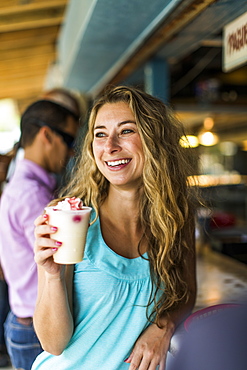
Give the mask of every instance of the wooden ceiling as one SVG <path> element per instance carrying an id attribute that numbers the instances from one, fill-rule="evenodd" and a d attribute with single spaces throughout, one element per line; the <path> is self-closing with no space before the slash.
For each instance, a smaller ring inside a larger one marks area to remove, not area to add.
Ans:
<path id="1" fill-rule="evenodd" d="M 63 21 L 66 7 L 68 0 L 0 0 L 0 99 L 9 98 L 15 98 L 21 113 L 29 103 L 37 98 L 44 89 L 44 83 L 48 68 L 56 59 L 56 43 L 60 28 Z"/>

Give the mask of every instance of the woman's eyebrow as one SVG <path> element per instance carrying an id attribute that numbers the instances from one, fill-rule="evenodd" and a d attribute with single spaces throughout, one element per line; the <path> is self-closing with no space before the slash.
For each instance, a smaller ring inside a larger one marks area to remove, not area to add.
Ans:
<path id="1" fill-rule="evenodd" d="M 121 122 L 117 125 L 120 126 L 128 123 L 132 123 L 136 124 L 136 122 L 132 120 L 126 120 Z"/>
<path id="2" fill-rule="evenodd" d="M 102 129 L 107 128 L 103 125 L 97 125 L 99 126 L 95 126 L 94 129 L 94 130 L 98 129 Z"/>
<path id="3" fill-rule="evenodd" d="M 136 124 L 136 122 L 132 120 L 124 120 L 126 121 L 122 121 L 118 123 L 119 128 L 120 126 L 125 124 L 130 123 Z M 99 129 L 104 129 L 107 127 L 103 125 L 98 125 L 94 127 L 94 130 Z"/>

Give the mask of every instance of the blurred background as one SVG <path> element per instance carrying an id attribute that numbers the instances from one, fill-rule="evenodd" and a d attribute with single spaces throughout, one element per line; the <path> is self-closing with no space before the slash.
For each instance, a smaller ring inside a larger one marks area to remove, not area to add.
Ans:
<path id="1" fill-rule="evenodd" d="M 200 158 L 192 175 L 196 175 L 203 196 L 212 211 L 198 210 L 197 229 L 198 249 L 207 246 L 246 265 L 247 261 L 247 56 L 246 36 L 247 32 L 247 0 L 241 0 L 130 0 L 0 0 L 0 138 L 0 177 L 8 163 L 8 154 L 18 140 L 20 115 L 31 102 L 35 100 L 46 90 L 56 87 L 65 87 L 74 91 L 88 108 L 93 99 L 99 95 L 107 84 L 127 84 L 137 86 L 169 103 L 185 126 L 187 138 L 181 138 L 181 144 L 188 150 L 196 151 Z"/>

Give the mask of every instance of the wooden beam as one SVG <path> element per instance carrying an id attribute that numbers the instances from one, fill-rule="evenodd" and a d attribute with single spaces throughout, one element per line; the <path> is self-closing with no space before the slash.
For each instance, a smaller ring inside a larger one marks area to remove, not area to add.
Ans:
<path id="1" fill-rule="evenodd" d="M 0 0 L 0 99 L 9 98 L 15 99 L 21 111 L 22 111 L 32 102 L 38 98 L 44 89 L 44 84 L 48 69 L 51 63 L 55 61 L 56 57 L 56 43 L 59 31 L 64 18 L 64 12 L 69 0 L 31 0 L 24 3 L 19 0 Z"/>
<path id="2" fill-rule="evenodd" d="M 59 25 L 61 24 L 63 20 L 63 16 L 61 14 L 61 16 L 54 18 L 53 17 L 45 19 L 33 20 L 29 20 L 22 22 L 0 24 L 0 33 L 16 31 L 31 29 L 34 29 L 47 27 Z"/>
<path id="3" fill-rule="evenodd" d="M 35 29 L 3 33 L 0 36 L 0 51 L 5 50 L 13 49 L 17 48 L 28 47 L 35 45 L 40 45 L 49 43 L 53 43 L 56 41 L 59 29 L 59 25 L 51 27 L 43 28 L 41 33 L 40 29 Z"/>
<path id="4" fill-rule="evenodd" d="M 47 72 L 47 70 L 50 64 L 50 60 L 48 58 L 46 61 L 41 64 L 33 63 L 29 63 L 31 64 L 27 66 L 27 68 L 22 67 L 18 69 L 12 68 L 6 69 L 0 73 L 0 84 L 1 86 L 2 82 L 7 81 L 14 80 L 16 84 L 18 80 L 19 82 L 19 79 L 37 75 L 37 73 L 42 75 L 45 76 Z"/>
<path id="5" fill-rule="evenodd" d="M 39 74 L 38 72 L 35 76 L 31 76 L 27 77 L 21 76 L 18 80 L 18 85 L 20 85 L 20 89 L 24 87 L 22 86 L 28 85 L 32 86 L 33 85 L 36 83 L 44 80 L 44 76 L 43 73 Z M 16 88 L 16 84 L 15 80 L 8 80 L 10 81 L 6 81 L 6 85 L 8 86 L 4 86 L 5 84 L 5 82 L 2 84 L 4 87 L 5 88 L 11 87 L 13 84 L 12 88 L 13 87 Z M 19 89 L 17 86 L 17 91 Z"/>
<path id="6" fill-rule="evenodd" d="M 40 58 L 32 57 L 34 58 L 26 58 L 22 60 L 19 62 L 5 63 L 1 63 L 1 60 L 0 63 L 0 81 L 5 76 L 9 74 L 11 76 L 22 74 L 24 75 L 33 71 L 33 73 L 37 73 L 41 68 L 42 70 L 55 59 L 55 55 L 53 52 L 52 54 L 48 54 Z"/>
<path id="7" fill-rule="evenodd" d="M 51 44 L 46 44 L 48 45 L 41 45 L 36 47 L 29 48 L 13 49 L 6 51 L 2 51 L 1 54 L 0 63 L 5 62 L 9 62 L 13 60 L 17 60 L 29 57 L 35 57 L 54 53 L 55 51 L 55 45 Z"/>
<path id="8" fill-rule="evenodd" d="M 15 81 L 11 81 L 4 83 L 0 90 L 0 97 L 1 99 L 6 98 L 15 98 L 18 96 L 22 97 L 24 92 L 27 92 L 26 93 L 35 89 L 37 91 L 42 91 L 43 89 L 45 79 L 43 73 L 41 76 L 37 75 L 34 77 L 25 78 L 19 79 L 18 84 L 15 83 Z"/>
<path id="9" fill-rule="evenodd" d="M 18 5 L 11 5 L 9 0 L 7 1 L 5 6 L 3 6 L 3 0 L 1 0 L 0 12 L 0 16 L 5 16 L 9 15 L 25 13 L 43 10 L 46 9 L 58 8 L 62 7 L 63 8 L 67 5 L 68 1 L 69 0 L 55 0 L 36 2 L 25 3 L 21 4 L 18 1 Z"/>

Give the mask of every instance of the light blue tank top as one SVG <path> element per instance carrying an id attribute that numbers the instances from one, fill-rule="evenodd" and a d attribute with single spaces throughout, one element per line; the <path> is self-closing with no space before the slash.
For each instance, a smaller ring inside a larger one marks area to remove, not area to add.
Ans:
<path id="1" fill-rule="evenodd" d="M 81 263 L 75 264 L 74 279 L 74 316 L 75 328 L 74 333 L 67 347 L 61 355 L 55 356 L 45 352 L 41 353 L 34 362 L 32 370 L 99 370 L 126 370 L 131 366 L 123 361 L 130 355 L 135 342 L 144 329 L 149 325 L 146 315 L 146 307 L 151 291 L 151 281 L 147 254 L 134 259 L 129 259 L 118 255 L 105 244 L 101 231 L 99 217 L 94 224 L 89 228 L 84 259 Z"/>

